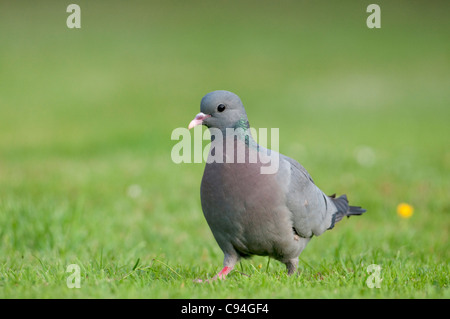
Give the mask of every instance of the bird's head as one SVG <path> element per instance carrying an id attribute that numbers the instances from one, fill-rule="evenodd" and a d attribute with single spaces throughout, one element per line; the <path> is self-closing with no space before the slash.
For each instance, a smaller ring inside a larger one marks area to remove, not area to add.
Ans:
<path id="1" fill-rule="evenodd" d="M 200 111 L 190 123 L 188 128 L 190 129 L 198 125 L 204 125 L 210 128 L 216 128 L 224 131 L 228 128 L 248 128 L 248 119 L 243 105 L 239 97 L 235 94 L 229 91 L 217 90 L 219 91 L 214 91 L 207 94 L 201 99 Z"/>

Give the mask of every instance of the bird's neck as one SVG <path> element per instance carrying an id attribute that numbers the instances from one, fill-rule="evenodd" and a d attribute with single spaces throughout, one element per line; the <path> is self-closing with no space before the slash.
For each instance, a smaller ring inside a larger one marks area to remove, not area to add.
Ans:
<path id="1" fill-rule="evenodd" d="M 245 118 L 241 118 L 235 125 L 232 129 L 229 129 L 226 133 L 225 137 L 226 136 L 225 140 L 230 142 L 230 139 L 239 143 L 241 142 L 251 149 L 256 149 L 256 151 L 259 147 L 257 143 L 254 139 L 251 133 L 250 126 L 248 120 Z"/>
<path id="2" fill-rule="evenodd" d="M 257 154 L 261 150 L 259 146 L 252 136 L 248 121 L 239 121 L 235 127 L 224 129 L 226 130 L 211 130 L 211 147 L 209 155 L 209 161 L 219 161 L 225 163 L 238 163 L 249 162 L 250 154 Z"/>
<path id="3" fill-rule="evenodd" d="M 241 119 L 237 122 L 236 123 L 233 128 L 236 129 L 238 129 L 249 130 L 250 126 L 248 120 L 245 118 L 239 118 Z"/>
<path id="4" fill-rule="evenodd" d="M 211 141 L 214 142 L 218 137 L 222 139 L 224 146 L 228 142 L 234 141 L 238 143 L 243 142 L 248 147 L 257 149 L 258 145 L 252 136 L 249 123 L 246 117 L 245 118 L 241 118 L 236 122 L 234 126 L 225 128 L 218 128 L 210 129 L 211 135 Z"/>

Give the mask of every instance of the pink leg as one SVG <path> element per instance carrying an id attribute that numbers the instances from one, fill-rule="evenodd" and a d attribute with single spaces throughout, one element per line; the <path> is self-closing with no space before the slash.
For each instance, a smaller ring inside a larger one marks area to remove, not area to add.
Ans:
<path id="1" fill-rule="evenodd" d="M 206 282 L 210 282 L 214 281 L 218 279 L 225 279 L 225 276 L 235 267 L 231 267 L 225 266 L 217 275 L 210 279 L 205 280 L 199 279 L 197 279 L 193 282 L 201 283 Z"/>
<path id="2" fill-rule="evenodd" d="M 219 273 L 218 275 L 217 275 L 219 279 L 224 279 L 227 274 L 233 269 L 233 267 L 229 267 L 225 266 Z"/>

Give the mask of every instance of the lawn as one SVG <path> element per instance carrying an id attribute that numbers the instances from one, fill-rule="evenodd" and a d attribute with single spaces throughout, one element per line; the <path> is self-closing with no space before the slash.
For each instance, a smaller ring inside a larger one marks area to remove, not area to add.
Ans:
<path id="1" fill-rule="evenodd" d="M 448 2 L 377 1 L 381 9 L 381 30 L 366 27 L 368 1 L 280 1 L 188 1 L 109 1 L 104 3 L 81 0 L 81 29 L 69 29 L 66 25 L 68 2 L 44 1 L 1 2 L 0 11 L 0 298 L 449 298 L 450 154 L 450 55 Z M 333 230 L 313 239 L 300 257 L 300 274 L 288 278 L 283 264 L 260 256 L 240 263 L 226 280 L 207 284 L 194 284 L 193 279 L 211 277 L 221 269 L 223 256 L 202 215 L 199 191 L 204 163 L 174 163 L 171 159 L 173 129 L 186 126 L 199 111 L 200 98 L 216 88 L 233 91 L 243 99 L 251 125 L 256 128 L 279 128 L 280 152 L 298 160 L 309 171 L 318 186 L 327 193 L 347 194 L 352 203 L 368 209 L 366 214 L 341 221 Z M 415 208 L 410 219 L 397 215 L 397 205 L 404 202 Z M 76 265 L 80 275 L 79 288 L 70 288 L 74 272 L 67 272 L 68 265 Z M 377 265 L 379 272 L 368 272 L 369 265 Z M 379 289 L 368 287 L 378 278 Z"/>

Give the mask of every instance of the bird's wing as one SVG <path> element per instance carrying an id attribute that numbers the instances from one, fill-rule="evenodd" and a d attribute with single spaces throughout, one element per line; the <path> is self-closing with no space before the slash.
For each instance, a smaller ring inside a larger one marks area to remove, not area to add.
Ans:
<path id="1" fill-rule="evenodd" d="M 319 236 L 333 224 L 333 216 L 337 211 L 336 207 L 330 198 L 321 191 L 314 183 L 310 175 L 303 166 L 293 159 L 283 155 L 280 155 L 280 168 L 278 174 L 278 180 L 280 184 L 283 184 L 286 197 L 286 205 L 292 214 L 293 227 L 298 234 L 303 237 L 308 238 L 314 235 Z"/>

